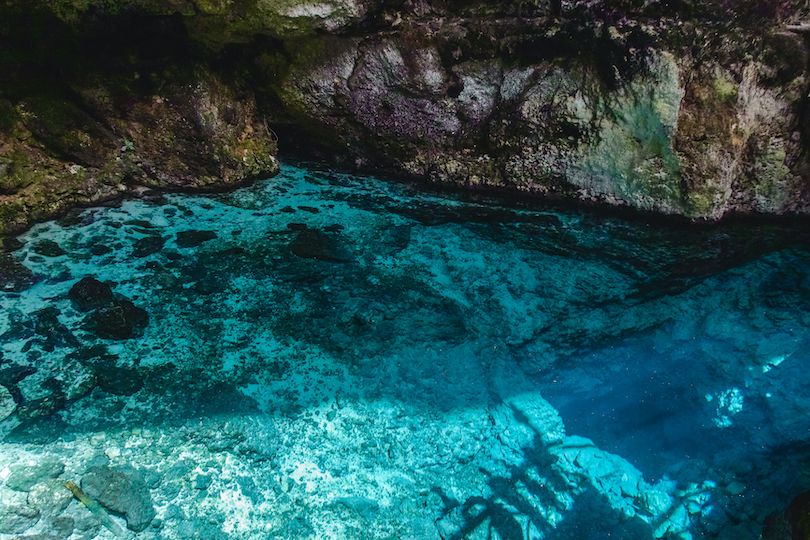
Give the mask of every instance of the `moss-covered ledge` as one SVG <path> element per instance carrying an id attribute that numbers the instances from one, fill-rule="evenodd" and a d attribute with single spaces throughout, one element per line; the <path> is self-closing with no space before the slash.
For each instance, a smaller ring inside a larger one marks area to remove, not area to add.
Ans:
<path id="1" fill-rule="evenodd" d="M 175 190 L 223 190 L 278 172 L 276 141 L 259 111 L 253 90 L 211 65 L 211 58 L 199 52 L 188 38 L 182 20 L 172 16 L 95 14 L 70 24 L 45 7 L 25 9 L 7 5 L 0 9 L 0 154 L 0 234 L 10 234 L 76 206 L 93 205 L 113 200 L 146 187 Z"/>

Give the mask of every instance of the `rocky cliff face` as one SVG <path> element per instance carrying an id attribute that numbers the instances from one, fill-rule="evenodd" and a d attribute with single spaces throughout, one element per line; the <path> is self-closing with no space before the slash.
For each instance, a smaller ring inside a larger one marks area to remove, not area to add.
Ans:
<path id="1" fill-rule="evenodd" d="M 182 19 L 169 16 L 147 16 L 137 12 L 116 14 L 91 4 L 75 11 L 60 11 L 60 5 L 42 3 L 35 6 L 0 6 L 0 234 L 18 231 L 38 220 L 53 217 L 76 205 L 99 204 L 148 187 L 171 189 L 224 189 L 277 170 L 275 140 L 258 112 L 254 92 L 226 79 L 206 57 L 196 53 L 186 35 Z"/>
<path id="2" fill-rule="evenodd" d="M 491 189 L 628 206 L 711 221 L 729 213 L 807 213 L 810 208 L 807 101 L 809 53 L 803 29 L 787 30 L 810 15 L 805 2 L 718 0 L 708 2 L 598 1 L 457 2 L 436 0 L 82 0 L 15 0 L 0 8 L 0 64 L 0 212 L 6 232 L 72 204 L 95 203 L 135 185 L 220 188 L 275 171 L 275 141 L 310 155 L 337 157 L 344 163 L 472 189 Z"/>
<path id="3" fill-rule="evenodd" d="M 805 102 L 807 91 L 807 46 L 801 34 L 785 31 L 786 23 L 800 19 L 800 10 L 788 5 L 731 2 L 696 6 L 686 3 L 610 3 L 593 2 L 527 3 L 522 5 L 463 8 L 415 3 L 389 15 L 390 27 L 370 35 L 322 38 L 321 49 L 293 62 L 279 92 L 289 112 L 327 127 L 330 139 L 341 141 L 358 162 L 385 166 L 435 181 L 471 187 L 498 188 L 605 202 L 694 218 L 715 219 L 729 212 L 804 212 L 808 201 Z"/>

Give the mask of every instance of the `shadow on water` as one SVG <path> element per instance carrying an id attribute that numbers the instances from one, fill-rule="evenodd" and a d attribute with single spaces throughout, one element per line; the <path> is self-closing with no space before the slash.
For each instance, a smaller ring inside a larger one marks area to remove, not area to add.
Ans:
<path id="1" fill-rule="evenodd" d="M 472 496 L 464 501 L 456 500 L 439 487 L 432 488 L 441 498 L 443 508 L 438 521 L 444 540 L 526 540 L 540 538 L 548 540 L 594 540 L 608 538 L 627 540 L 650 540 L 654 538 L 652 525 L 637 515 L 629 516 L 622 509 L 616 509 L 587 475 L 568 471 L 563 472 L 558 464 L 559 456 L 553 453 L 521 411 L 513 408 L 514 417 L 520 423 L 534 432 L 533 442 L 522 448 L 523 462 L 506 470 L 504 474 L 497 475 L 482 471 L 487 477 L 488 496 Z"/>

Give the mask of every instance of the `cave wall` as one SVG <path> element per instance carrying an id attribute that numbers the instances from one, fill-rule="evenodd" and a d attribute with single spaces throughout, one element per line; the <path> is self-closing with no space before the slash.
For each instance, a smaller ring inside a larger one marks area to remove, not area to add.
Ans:
<path id="1" fill-rule="evenodd" d="M 0 8 L 0 233 L 13 231 L 76 204 L 94 204 L 146 186 L 179 189 L 223 189 L 276 171 L 276 144 L 309 157 L 331 158 L 346 166 L 382 171 L 447 185 L 625 206 L 712 221 L 730 213 L 763 214 L 807 213 L 810 206 L 807 103 L 808 34 L 787 28 L 810 18 L 810 8 L 798 1 L 585 1 L 461 2 L 434 0 L 89 0 L 13 0 Z"/>

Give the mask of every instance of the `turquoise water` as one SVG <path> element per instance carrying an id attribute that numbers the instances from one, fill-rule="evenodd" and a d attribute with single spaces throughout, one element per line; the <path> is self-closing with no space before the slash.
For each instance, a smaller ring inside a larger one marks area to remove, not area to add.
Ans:
<path id="1" fill-rule="evenodd" d="M 740 224 L 711 228 L 682 227 L 553 208 L 540 210 L 424 192 L 370 178 L 286 165 L 279 176 L 226 195 L 171 194 L 85 211 L 31 228 L 13 254 L 38 276 L 34 286 L 0 294 L 1 410 L 17 408 L 0 422 L 0 498 L 8 507 L 0 517 L 0 540 L 43 532 L 59 538 L 115 537 L 59 484 L 70 479 L 90 490 L 97 471 L 129 471 L 135 480 L 118 484 L 118 496 L 147 514 L 143 521 L 110 503 L 113 523 L 139 529 L 138 538 L 449 539 L 756 538 L 766 516 L 809 487 L 807 450 L 810 422 L 808 351 L 810 260 L 805 232 L 785 226 Z M 149 315 L 145 325 L 131 318 L 117 336 L 67 295 L 85 276 L 109 283 L 119 305 L 126 298 Z M 25 470 L 34 479 L 21 486 Z"/>

